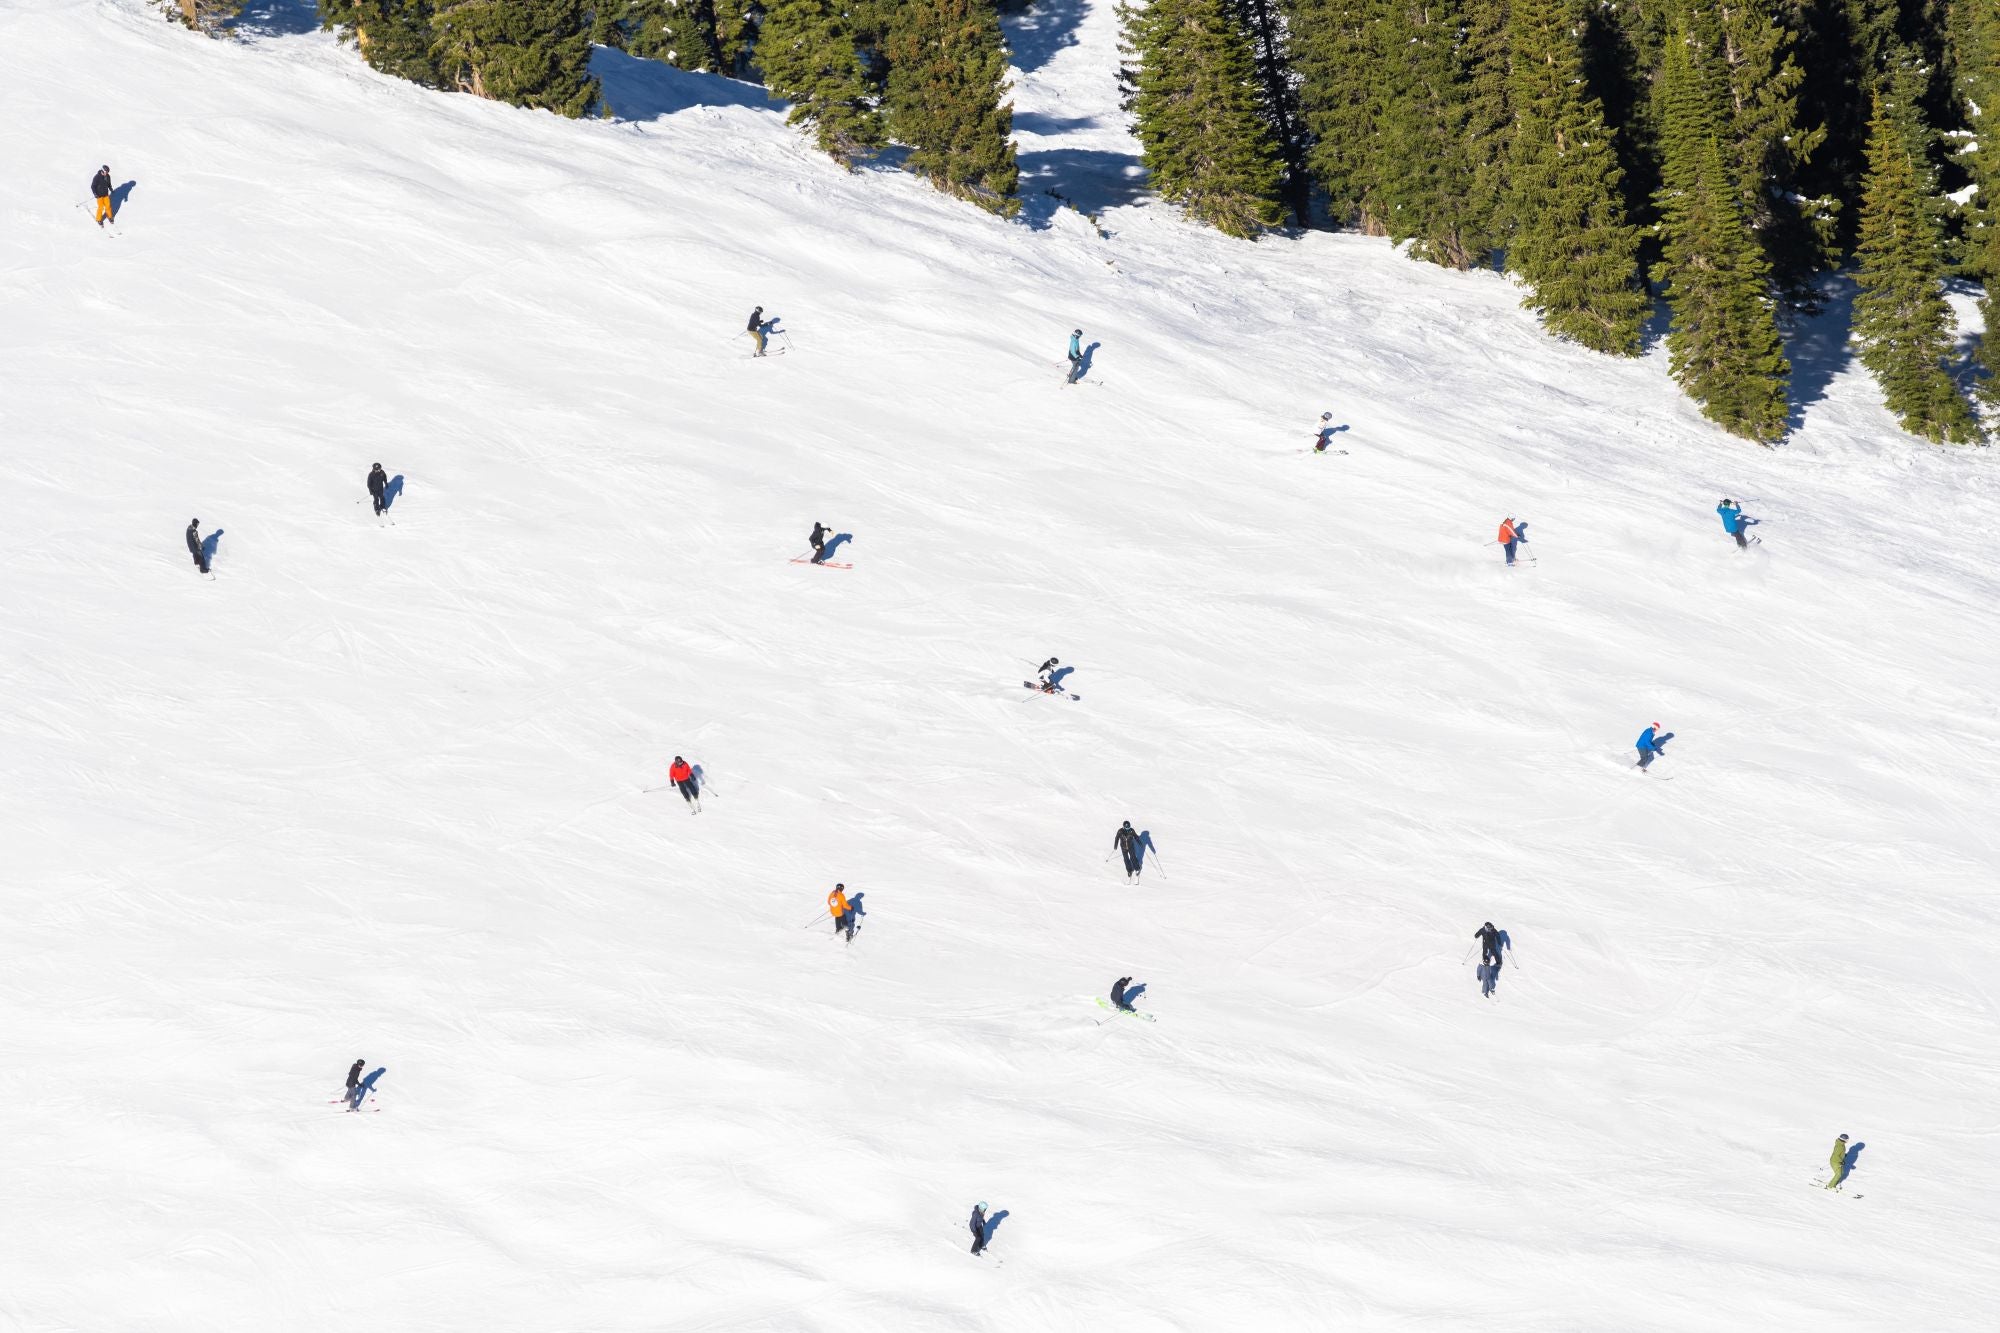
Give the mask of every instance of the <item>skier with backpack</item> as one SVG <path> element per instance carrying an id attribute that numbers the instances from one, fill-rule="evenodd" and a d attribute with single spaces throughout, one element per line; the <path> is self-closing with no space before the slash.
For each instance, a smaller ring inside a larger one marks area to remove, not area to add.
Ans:
<path id="1" fill-rule="evenodd" d="M 669 776 L 671 781 L 683 796 L 686 803 L 692 808 L 690 813 L 700 813 L 699 785 L 692 768 L 682 756 L 676 755 L 670 768 Z"/>
<path id="2" fill-rule="evenodd" d="M 1143 866 L 1143 855 L 1141 839 L 1129 820 L 1124 820 L 1114 835 L 1114 847 L 1121 853 L 1128 880 L 1139 875 Z"/>
<path id="3" fill-rule="evenodd" d="M 1747 528 L 1758 524 L 1760 520 L 1744 515 L 1735 501 L 1725 496 L 1716 509 L 1726 531 L 1734 538 L 1739 549 L 1746 549 L 1751 542 L 1762 540 L 1748 535 Z"/>
<path id="4" fill-rule="evenodd" d="M 851 944 L 856 928 L 855 914 L 845 892 L 844 883 L 837 883 L 827 898 L 828 910 L 833 919 L 836 937 L 844 934 L 847 941 Z"/>
<path id="5" fill-rule="evenodd" d="M 1647 769 L 1654 758 L 1663 755 L 1666 743 L 1674 738 L 1675 732 L 1659 733 L 1660 723 L 1655 721 L 1645 729 L 1635 743 L 1639 758 L 1636 766 L 1643 771 Z"/>

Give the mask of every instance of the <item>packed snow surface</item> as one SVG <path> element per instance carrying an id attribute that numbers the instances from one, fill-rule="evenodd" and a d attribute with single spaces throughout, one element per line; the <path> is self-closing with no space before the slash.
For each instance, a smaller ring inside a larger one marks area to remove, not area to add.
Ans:
<path id="1" fill-rule="evenodd" d="M 286 5 L 255 6 L 252 40 L 198 41 L 131 0 L 10 0 L 0 8 L 0 489 L 6 497 L 0 784 L 6 804 L 0 1325 L 39 1330 L 1977 1329 L 1993 1323 L 2000 1207 L 1996 617 L 1994 460 L 1901 437 L 1842 346 L 1841 301 L 1798 334 L 1800 428 L 1768 452 L 1718 435 L 1648 358 L 1620 364 L 1547 340 L 1504 278 L 1435 271 L 1354 235 L 1228 241 L 1141 197 L 1117 109 L 1109 0 L 1053 0 L 1015 25 L 1026 212 L 1004 223 L 890 169 L 842 174 L 748 87 L 602 54 L 613 119 L 575 123 L 383 79 Z M 1517 958 L 1483 999 L 1466 950 L 1484 919 L 1510 931 Z M 124 192 L 115 236 L 91 226 L 85 182 L 106 161 Z M 355 1057 L 387 1068 L 372 1114 L 332 1103 Z M 1105 859 L 1126 817 L 1158 850 L 1137 884 Z M 857 940 L 836 942 L 822 900 L 837 879 L 864 897 Z M 1867 1145 L 1844 1194 L 1814 1188 L 1840 1131 Z M 841 571 L 793 563 L 815 518 L 844 534 Z M 677 752 L 712 780 L 700 815 L 660 787 Z M 1506 514 L 1528 519 L 1534 564 L 1506 570 L 1492 536 Z M 740 331 L 758 303 L 792 335 L 760 361 Z M 1712 511 L 1726 494 L 1764 521 L 1739 554 Z M 373 461 L 405 484 L 383 527 L 361 489 Z M 211 582 L 182 548 L 187 519 L 221 530 Z M 1679 736 L 1645 776 L 1629 747 L 1653 720 Z M 977 1260 L 965 1224 L 977 1200 L 1007 1215 Z M 1093 1002 L 1129 973 L 1150 1025 Z M 1078 702 L 1020 686 L 1054 653 Z M 1065 339 L 1095 348 L 1085 384 L 1062 385 Z M 1328 409 L 1345 456 L 1300 452 Z"/>

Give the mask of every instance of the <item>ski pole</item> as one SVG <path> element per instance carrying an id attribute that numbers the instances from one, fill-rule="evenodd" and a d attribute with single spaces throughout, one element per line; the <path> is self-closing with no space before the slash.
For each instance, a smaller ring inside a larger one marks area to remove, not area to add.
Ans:
<path id="1" fill-rule="evenodd" d="M 1473 949 L 1476 945 L 1469 945 L 1466 954 L 1462 960 L 1462 966 L 1470 960 Z"/>
<path id="2" fill-rule="evenodd" d="M 642 789 L 642 794 L 648 794 L 666 790 L 675 784 L 669 784 L 664 786 Z"/>

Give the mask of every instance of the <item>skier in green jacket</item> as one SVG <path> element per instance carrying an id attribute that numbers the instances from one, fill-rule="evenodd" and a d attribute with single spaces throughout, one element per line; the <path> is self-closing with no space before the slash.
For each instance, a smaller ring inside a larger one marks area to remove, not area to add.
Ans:
<path id="1" fill-rule="evenodd" d="M 1840 1187 L 1847 1174 L 1846 1162 L 1848 1149 L 1848 1135 L 1842 1132 L 1834 1142 L 1830 1158 L 1831 1176 L 1826 1188 L 1835 1189 Z"/>

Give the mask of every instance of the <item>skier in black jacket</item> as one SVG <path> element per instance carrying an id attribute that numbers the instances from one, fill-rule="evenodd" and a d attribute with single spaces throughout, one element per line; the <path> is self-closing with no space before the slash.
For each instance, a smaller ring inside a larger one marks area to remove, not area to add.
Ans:
<path id="1" fill-rule="evenodd" d="M 823 523 L 816 521 L 809 536 L 809 540 L 813 553 L 811 563 L 817 564 L 822 563 L 825 557 L 824 543 L 830 532 Z"/>
<path id="2" fill-rule="evenodd" d="M 1500 933 L 1490 920 L 1474 933 L 1479 942 L 1482 950 L 1482 965 L 1491 964 L 1497 969 L 1501 962 L 1501 952 L 1499 938 Z"/>
<path id="3" fill-rule="evenodd" d="M 195 564 L 199 571 L 205 574 L 210 572 L 208 562 L 204 555 L 202 540 L 198 530 L 198 518 L 192 519 L 186 531 L 186 543 Z"/>
<path id="4" fill-rule="evenodd" d="M 756 347 L 754 356 L 761 357 L 766 354 L 766 335 L 763 317 L 763 306 L 755 307 L 748 319 L 746 331 L 753 337 Z"/>
<path id="5" fill-rule="evenodd" d="M 374 464 L 367 478 L 367 488 L 372 498 L 374 511 L 377 516 L 383 514 L 387 506 L 385 500 L 385 490 L 389 480 L 380 462 Z"/>
<path id="6" fill-rule="evenodd" d="M 1129 975 L 1118 979 L 1114 984 L 1110 993 L 1110 998 L 1114 1006 L 1121 1010 L 1130 1011 L 1134 1008 L 1129 1002 L 1126 996 L 1126 991 L 1132 980 Z"/>
<path id="7" fill-rule="evenodd" d="M 1114 846 L 1121 852 L 1128 879 L 1135 877 L 1140 873 L 1142 866 L 1142 855 L 1140 838 L 1133 828 L 1130 821 L 1126 819 L 1114 836 Z"/>
<path id="8" fill-rule="evenodd" d="M 113 189 L 110 170 L 107 163 L 92 177 L 91 190 L 95 203 L 97 225 L 101 227 L 114 220 L 112 200 Z"/>
<path id="9" fill-rule="evenodd" d="M 348 1072 L 346 1080 L 346 1090 L 349 1096 L 360 1081 L 362 1071 L 365 1066 L 365 1059 L 357 1059 Z"/>
<path id="10" fill-rule="evenodd" d="M 978 1256 L 987 1244 L 987 1225 L 986 1204 L 982 1201 L 974 1206 L 969 1224 L 973 1237 L 971 1253 Z"/>
<path id="11" fill-rule="evenodd" d="M 1052 657 L 1035 670 L 1040 682 L 1040 686 L 1044 692 L 1057 692 L 1051 672 L 1060 665 L 1058 658 Z"/>

